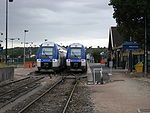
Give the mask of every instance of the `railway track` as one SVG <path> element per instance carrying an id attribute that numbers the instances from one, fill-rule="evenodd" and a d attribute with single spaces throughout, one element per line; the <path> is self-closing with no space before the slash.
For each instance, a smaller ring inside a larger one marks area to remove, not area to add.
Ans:
<path id="1" fill-rule="evenodd" d="M 10 82 L 3 85 L 1 85 L 0 90 L 0 95 L 1 95 L 11 89 L 17 88 L 18 87 L 22 85 L 23 84 L 29 83 L 28 82 L 33 80 L 37 78 L 33 77 L 35 78 L 31 77 L 27 77 L 25 78 L 13 81 Z"/>
<path id="2" fill-rule="evenodd" d="M 41 78 L 42 80 L 41 76 L 40 78 L 38 77 L 39 78 L 35 77 L 27 77 L 26 79 L 22 79 L 13 83 L 6 85 L 0 88 L 0 97 L 10 92 L 15 91 L 15 90 L 23 87 L 29 84 L 30 84 L 35 81 Z"/>
<path id="3" fill-rule="evenodd" d="M 31 102 L 18 111 L 17 113 L 30 113 L 45 112 L 64 113 L 66 112 L 67 108 L 72 97 L 74 91 L 77 85 L 76 79 L 61 79 L 58 81 L 44 92 Z"/>
<path id="4" fill-rule="evenodd" d="M 2 108 L 11 102 L 15 100 L 26 93 L 32 90 L 36 87 L 37 87 L 39 83 L 37 83 L 38 81 L 44 78 L 45 77 L 37 77 L 39 78 L 35 77 L 37 78 L 33 77 L 35 78 L 30 77 L 26 77 L 28 78 L 21 79 L 17 81 L 14 81 L 14 82 L 3 85 L 3 88 L 1 85 L 0 96 L 0 109 Z"/>
<path id="5" fill-rule="evenodd" d="M 63 109 L 62 113 L 66 113 L 68 107 L 72 97 L 74 92 L 77 85 L 77 82 L 76 82 L 73 88 L 67 101 L 64 108 Z"/>
<path id="6" fill-rule="evenodd" d="M 1 83 L 0 88 L 3 87 L 8 86 L 15 83 L 25 80 L 30 78 L 31 77 L 26 77 L 18 80 L 12 81 L 11 81 L 7 83 L 2 84 Z"/>

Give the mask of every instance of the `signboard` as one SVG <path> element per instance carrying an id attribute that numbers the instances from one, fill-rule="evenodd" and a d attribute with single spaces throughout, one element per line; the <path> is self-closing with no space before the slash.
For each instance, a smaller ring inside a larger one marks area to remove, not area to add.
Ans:
<path id="1" fill-rule="evenodd" d="M 123 49 L 139 49 L 140 47 L 138 43 L 134 41 L 127 41 L 123 43 Z"/>
<path id="2" fill-rule="evenodd" d="M 139 46 L 137 45 L 127 45 L 123 46 L 123 49 L 139 49 Z"/>
<path id="3" fill-rule="evenodd" d="M 0 52 L 3 51 L 3 47 L 0 47 Z"/>

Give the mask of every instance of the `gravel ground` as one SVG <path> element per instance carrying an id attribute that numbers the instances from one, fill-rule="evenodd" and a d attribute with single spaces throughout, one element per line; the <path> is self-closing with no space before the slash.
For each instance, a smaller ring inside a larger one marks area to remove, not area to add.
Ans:
<path id="1" fill-rule="evenodd" d="M 21 81 L 9 84 L 0 88 L 0 94 L 8 91 L 9 90 L 16 89 L 16 88 L 28 83 L 29 83 L 37 79 L 38 78 L 31 78 L 33 77 L 22 80 Z"/>
<path id="2" fill-rule="evenodd" d="M 65 104 L 73 85 L 71 85 L 74 80 L 65 80 L 65 82 L 60 84 L 61 85 L 56 86 L 56 88 L 55 89 L 51 91 L 47 94 L 34 104 L 31 108 L 26 111 L 26 113 L 60 113 L 64 110 L 62 109 L 64 105 Z"/>
<path id="3" fill-rule="evenodd" d="M 81 81 L 78 86 L 73 95 L 73 99 L 72 99 L 68 109 L 67 113 L 137 113 L 138 108 L 143 109 L 150 109 L 150 84 L 149 82 L 145 82 L 145 80 L 137 78 L 132 78 L 123 72 L 118 72 L 114 71 L 110 77 L 111 82 L 101 85 L 88 85 L 87 86 L 86 81 Z M 56 93 L 54 94 L 49 95 L 50 98 L 53 97 L 53 100 L 49 101 L 46 97 L 45 99 L 41 101 L 39 105 L 35 105 L 32 109 L 32 111 L 27 111 L 27 113 L 31 112 L 34 113 L 43 113 L 41 112 L 48 113 L 52 112 L 55 113 L 59 113 L 62 111 L 59 109 L 57 109 L 57 106 L 61 106 L 63 104 L 59 104 L 64 101 L 66 101 L 57 97 L 61 95 L 63 96 L 61 97 L 65 96 L 64 93 L 58 93 L 54 92 Z M 11 111 L 5 112 L 8 113 L 17 113 L 18 109 L 19 109 L 24 105 L 34 98 L 33 96 L 32 96 L 22 102 L 17 106 L 15 106 Z M 38 94 L 40 94 L 42 91 L 35 94 L 35 98 Z M 96 67 L 96 68 L 101 66 L 98 65 L 94 66 Z M 63 87 L 60 89 L 62 90 L 65 88 Z M 54 100 L 56 102 L 51 102 Z M 39 108 L 41 109 L 39 111 L 38 107 Z M 40 107 L 43 106 L 44 104 L 44 107 Z M 57 100 L 54 99 L 58 98 L 57 99 Z"/>
<path id="4" fill-rule="evenodd" d="M 76 89 L 75 90 L 74 95 L 73 93 L 73 97 L 70 103 L 68 108 L 67 113 L 95 113 L 93 107 L 93 103 L 89 100 L 91 100 L 90 96 L 90 92 L 91 93 L 89 89 L 86 85 L 86 80 L 81 80 L 79 84 L 78 84 Z"/>
<path id="5" fill-rule="evenodd" d="M 6 85 L 6 86 L 1 87 L 0 94 L 0 108 L 4 107 L 5 106 L 11 102 L 15 101 L 15 100 L 23 95 L 27 94 L 29 92 L 39 86 L 40 82 L 38 81 L 35 82 L 35 80 L 38 80 L 38 78 L 27 78 L 29 79 L 21 80 L 21 81 Z M 22 86 L 24 87 L 21 87 Z M 19 88 L 20 87 L 22 88 Z"/>
<path id="6" fill-rule="evenodd" d="M 58 113 L 62 112 L 62 108 L 68 97 L 69 96 L 65 94 L 68 94 L 69 90 L 68 85 L 70 83 L 66 83 L 66 84 L 63 85 L 63 83 L 59 88 L 55 90 L 47 96 L 41 100 L 36 104 L 30 108 L 31 109 L 25 112 L 27 113 Z M 87 87 L 86 83 L 86 79 L 81 79 L 77 87 L 77 89 L 75 89 L 75 93 L 73 94 L 73 98 L 69 106 L 69 111 L 68 109 L 67 113 L 97 113 L 95 112 L 94 111 L 93 104 L 90 100 L 92 99 L 90 98 L 91 90 Z M 22 102 L 20 102 L 20 104 L 14 107 L 13 108 L 13 109 L 6 112 L 7 113 L 17 113 L 18 110 L 39 94 L 42 92 L 38 92 L 38 93 L 34 95 L 34 97 L 32 96 Z M 71 89 L 71 84 L 70 87 Z M 67 92 L 66 90 L 67 87 Z"/>
<path id="7" fill-rule="evenodd" d="M 24 96 L 17 100 L 17 103 L 16 101 L 15 106 L 13 106 L 10 110 L 6 110 L 5 113 L 18 113 L 18 110 L 22 108 L 22 107 L 26 105 L 33 100 L 42 93 L 49 87 L 53 85 L 51 84 L 55 84 L 53 83 L 55 82 L 60 78 L 54 78 L 52 79 L 46 78 L 42 80 L 41 83 L 41 88 L 40 89 L 36 89 L 33 93 L 32 91 L 33 94 L 31 95 L 29 94 L 25 95 L 25 98 Z M 7 109 L 9 108 L 4 108 Z"/>

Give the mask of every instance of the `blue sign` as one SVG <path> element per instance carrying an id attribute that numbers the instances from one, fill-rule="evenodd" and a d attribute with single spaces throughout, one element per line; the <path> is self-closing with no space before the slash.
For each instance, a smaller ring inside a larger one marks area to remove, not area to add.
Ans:
<path id="1" fill-rule="evenodd" d="M 3 51 L 3 47 L 0 47 L 0 52 Z"/>
<path id="2" fill-rule="evenodd" d="M 137 45 L 127 45 L 123 46 L 123 49 L 137 49 L 141 48 Z"/>
<path id="3" fill-rule="evenodd" d="M 125 45 L 140 45 L 135 41 L 126 41 L 122 44 Z"/>
<path id="4" fill-rule="evenodd" d="M 134 41 L 127 41 L 123 43 L 123 49 L 139 49 L 140 47 L 138 43 Z"/>

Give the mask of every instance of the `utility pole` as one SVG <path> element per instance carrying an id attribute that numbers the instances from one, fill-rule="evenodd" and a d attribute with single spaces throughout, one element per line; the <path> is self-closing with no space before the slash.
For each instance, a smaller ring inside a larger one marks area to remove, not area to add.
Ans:
<path id="1" fill-rule="evenodd" d="M 8 44 L 7 46 L 8 42 L 8 0 L 6 0 L 6 49 L 5 53 L 6 51 L 5 56 L 5 61 L 7 64 L 7 50 Z"/>
<path id="2" fill-rule="evenodd" d="M 6 0 L 6 47 L 5 60 L 6 64 L 7 62 L 7 53 L 8 41 L 8 4 L 9 2 L 13 2 L 13 0 L 8 0 L 10 1 Z"/>
<path id="3" fill-rule="evenodd" d="M 23 58 L 24 68 L 25 66 L 25 59 L 26 55 L 25 50 L 26 38 L 26 33 L 30 31 L 28 30 L 24 30 L 24 58 L 23 56 L 24 60 Z"/>
<path id="4" fill-rule="evenodd" d="M 145 59 L 144 68 L 144 72 L 146 76 L 147 74 L 147 60 L 148 56 L 147 47 L 147 8 L 146 6 L 145 15 L 145 44 L 144 42 L 145 46 L 144 48 L 146 49 L 144 49 L 145 51 L 144 50 L 145 55 Z"/>
<path id="5" fill-rule="evenodd" d="M 130 48 L 129 53 L 129 69 L 131 73 L 132 71 L 132 66 L 133 65 L 132 61 L 133 63 L 132 58 L 132 50 Z M 130 37 L 130 41 L 133 41 L 132 38 L 133 37 Z"/>

